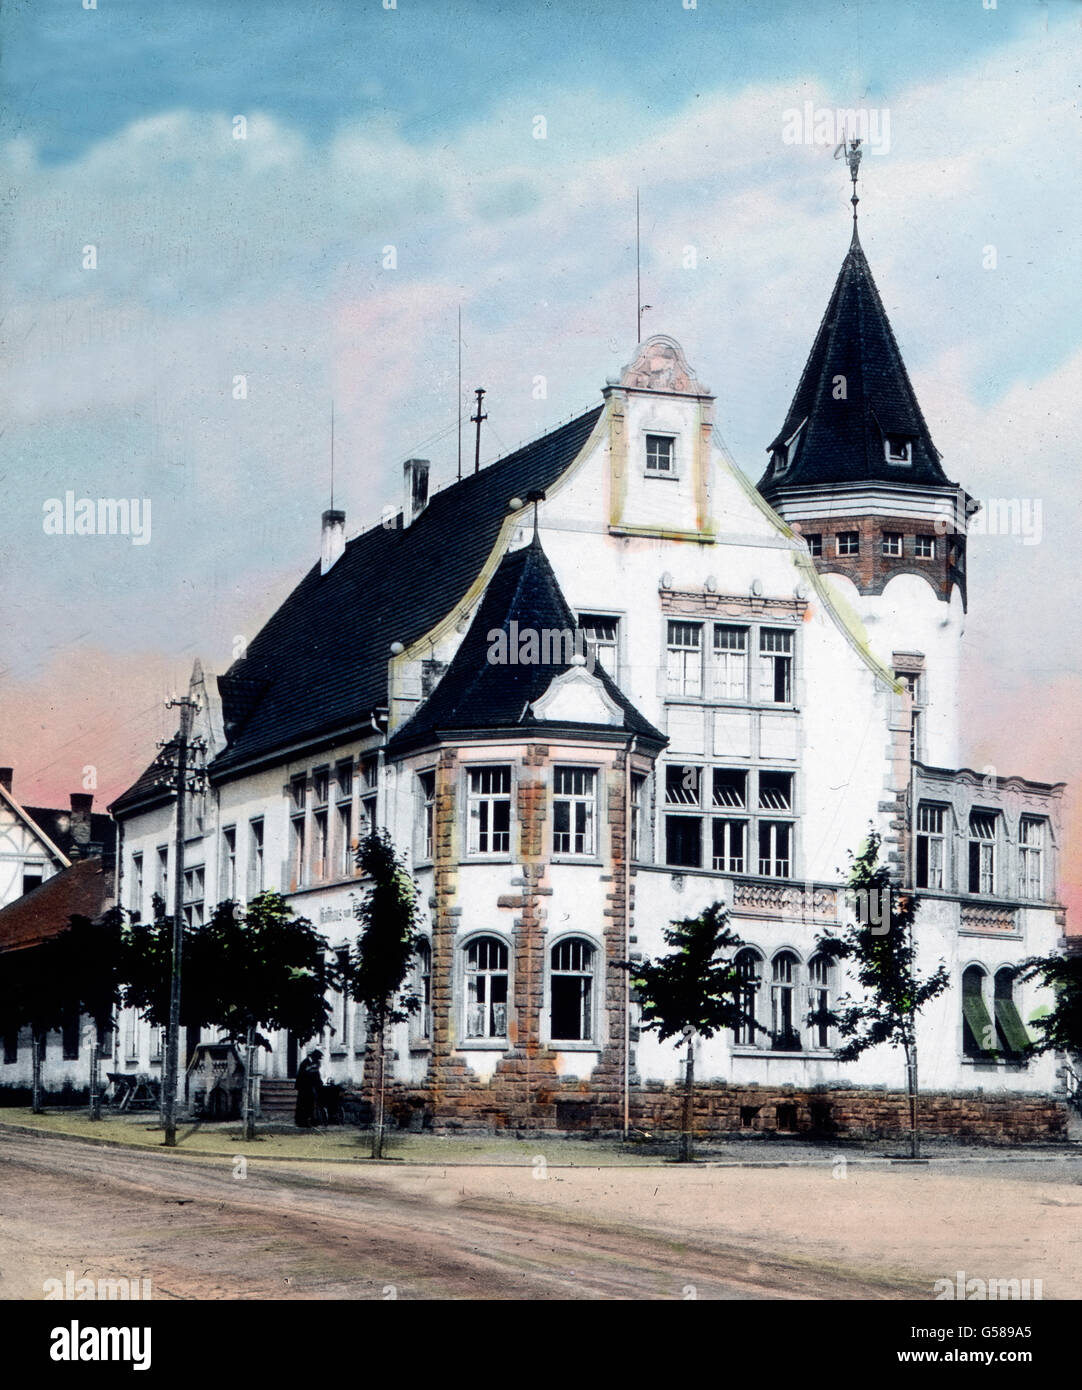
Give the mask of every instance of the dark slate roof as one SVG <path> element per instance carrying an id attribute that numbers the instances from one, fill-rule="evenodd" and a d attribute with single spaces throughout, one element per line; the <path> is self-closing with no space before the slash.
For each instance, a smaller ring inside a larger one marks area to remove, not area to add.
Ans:
<path id="1" fill-rule="evenodd" d="M 491 552 L 512 497 L 551 486 L 579 454 L 603 410 L 601 405 L 437 494 L 409 528 L 377 526 L 348 542 L 341 557 L 325 576 L 317 562 L 220 681 L 227 746 L 211 764 L 211 777 L 224 775 L 287 746 L 346 734 L 367 723 L 373 710 L 387 705 L 387 666 L 391 642 L 412 643 L 437 623 L 470 589 Z M 111 805 L 115 812 L 165 799 L 154 786 L 156 774 L 150 768 Z"/>
<path id="2" fill-rule="evenodd" d="M 622 725 L 556 724 L 535 719 L 528 706 L 546 691 L 554 678 L 572 667 L 570 661 L 518 663 L 488 661 L 490 632 L 501 629 L 509 635 L 509 644 L 518 648 L 511 638 L 525 629 L 578 632 L 578 627 L 536 534 L 529 545 L 506 554 L 488 586 L 469 629 L 434 692 L 388 742 L 388 754 L 393 757 L 445 734 L 470 730 L 581 730 L 596 735 L 599 727 L 633 733 L 663 745 L 667 739 L 642 716 L 599 665 L 594 671 L 608 695 L 624 713 Z M 585 636 L 578 638 L 578 649 L 585 651 Z"/>
<path id="3" fill-rule="evenodd" d="M 156 757 L 143 771 L 132 785 L 128 788 L 109 805 L 109 810 L 114 816 L 133 811 L 137 808 L 146 809 L 153 805 L 164 804 L 173 799 L 173 793 L 161 785 L 163 771 Z"/>
<path id="4" fill-rule="evenodd" d="M 766 498 L 782 488 L 873 480 L 920 486 L 950 486 L 920 409 L 885 310 L 855 231 L 783 428 L 770 447 L 772 460 L 757 486 Z M 912 464 L 888 465 L 883 443 L 887 434 L 905 435 L 912 440 Z M 805 420 L 787 469 L 776 476 L 773 451 L 785 445 Z M 845 377 L 847 399 L 834 400 L 834 382 L 838 376 Z"/>
<path id="5" fill-rule="evenodd" d="M 111 854 L 115 848 L 116 825 L 109 814 L 92 812 L 90 818 L 90 833 L 88 842 L 80 842 L 73 836 L 70 810 L 24 806 L 26 813 L 54 844 L 69 858 L 78 858 L 90 854 Z"/>
<path id="6" fill-rule="evenodd" d="M 81 915 L 93 920 L 101 916 L 112 896 L 113 879 L 111 874 L 104 871 L 101 858 L 87 858 L 78 861 L 0 910 L 0 953 L 37 945 L 65 930 L 72 915 Z"/>

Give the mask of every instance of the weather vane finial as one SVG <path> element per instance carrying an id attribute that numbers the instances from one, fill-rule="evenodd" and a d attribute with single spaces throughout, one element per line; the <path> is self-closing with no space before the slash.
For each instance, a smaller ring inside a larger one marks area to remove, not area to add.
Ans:
<path id="1" fill-rule="evenodd" d="M 856 188 L 862 153 L 861 149 L 862 141 L 859 137 L 850 138 L 846 135 L 841 143 L 835 151 L 835 158 L 843 153 L 848 165 L 853 188 L 852 195 L 850 199 L 853 209 L 854 238 L 857 234 L 857 208 L 859 201 Z"/>

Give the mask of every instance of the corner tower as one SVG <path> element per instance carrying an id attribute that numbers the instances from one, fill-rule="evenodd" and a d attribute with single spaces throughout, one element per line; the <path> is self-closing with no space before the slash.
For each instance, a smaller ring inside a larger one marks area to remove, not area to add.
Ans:
<path id="1" fill-rule="evenodd" d="M 841 581 L 837 586 L 862 619 L 875 654 L 907 679 L 920 711 L 913 753 L 921 761 L 954 767 L 957 760 L 957 665 L 966 601 L 966 521 L 974 505 L 965 490 L 946 476 L 912 386 L 858 235 L 856 181 L 860 158 L 859 140 L 847 147 L 853 187 L 853 236 L 783 427 L 769 447 L 770 461 L 758 485 L 760 493 L 807 542 L 818 570 Z"/>

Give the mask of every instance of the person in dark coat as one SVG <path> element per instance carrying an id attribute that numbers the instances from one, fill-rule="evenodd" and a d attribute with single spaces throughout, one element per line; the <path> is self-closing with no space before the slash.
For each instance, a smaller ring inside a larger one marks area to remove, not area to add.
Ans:
<path id="1" fill-rule="evenodd" d="M 307 1056 L 298 1067 L 295 1085 L 297 1092 L 295 1123 L 297 1127 L 314 1127 L 317 1123 L 319 1113 L 322 1088 L 322 1080 L 320 1072 L 321 1051 L 317 1048 Z"/>

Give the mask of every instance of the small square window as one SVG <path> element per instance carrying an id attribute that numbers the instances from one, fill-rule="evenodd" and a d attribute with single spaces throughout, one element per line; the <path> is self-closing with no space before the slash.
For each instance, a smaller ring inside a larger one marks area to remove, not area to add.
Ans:
<path id="1" fill-rule="evenodd" d="M 912 441 L 904 436 L 894 435 L 888 435 L 885 442 L 886 456 L 889 462 L 901 464 L 908 464 L 912 462 Z"/>
<path id="2" fill-rule="evenodd" d="M 923 536 L 919 535 L 914 538 L 914 556 L 918 558 L 931 559 L 935 557 L 935 538 L 928 536 Z"/>
<path id="3" fill-rule="evenodd" d="M 903 556 L 903 538 L 902 533 L 884 532 L 882 538 L 882 552 L 883 556 L 899 557 Z"/>
<path id="4" fill-rule="evenodd" d="M 675 439 L 670 436 L 646 434 L 646 472 L 671 476 L 674 472 L 675 454 Z"/>
<path id="5" fill-rule="evenodd" d="M 859 554 L 859 531 L 845 531 L 838 533 L 836 539 L 837 555 L 842 556 Z"/>
<path id="6" fill-rule="evenodd" d="M 804 538 L 808 545 L 810 555 L 814 557 L 821 557 L 823 553 L 822 537 L 822 533 L 807 533 Z"/>

